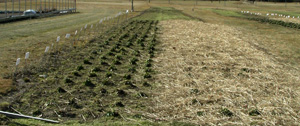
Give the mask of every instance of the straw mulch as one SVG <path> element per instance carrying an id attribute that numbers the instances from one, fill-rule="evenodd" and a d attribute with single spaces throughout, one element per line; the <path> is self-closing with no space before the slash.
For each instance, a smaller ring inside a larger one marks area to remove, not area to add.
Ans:
<path id="1" fill-rule="evenodd" d="M 151 107 L 151 111 L 146 115 L 161 120 L 165 120 L 182 121 L 205 125 L 280 125 L 299 125 L 299 109 L 300 98 L 299 95 L 299 74 L 299 70 L 290 69 L 275 60 L 272 56 L 267 54 L 262 50 L 248 43 L 253 42 L 252 38 L 246 38 L 244 34 L 234 28 L 230 27 L 196 21 L 178 20 L 160 21 L 161 28 L 160 45 L 158 45 L 161 49 L 154 59 L 154 68 L 158 73 L 155 77 L 155 82 L 158 86 L 159 91 L 156 92 L 154 96 L 155 104 Z"/>

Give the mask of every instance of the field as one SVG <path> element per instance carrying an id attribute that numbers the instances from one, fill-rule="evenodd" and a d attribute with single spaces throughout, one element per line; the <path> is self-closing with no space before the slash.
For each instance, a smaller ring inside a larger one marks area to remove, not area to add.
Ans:
<path id="1" fill-rule="evenodd" d="M 79 1 L 78 5 L 80 13 L 4 24 L 0 24 L 1 58 L 2 83 L 0 102 L 0 110 L 8 111 L 58 120 L 64 125 L 299 125 L 299 90 L 300 74 L 299 70 L 300 54 L 299 30 L 297 28 L 251 20 L 251 18 L 267 18 L 263 16 L 256 16 L 240 13 L 246 11 L 265 13 L 278 13 L 299 16 L 298 3 L 289 3 L 285 9 L 285 3 L 269 3 L 259 2 L 254 4 L 239 2 L 198 1 L 197 6 L 195 1 L 171 1 L 171 5 L 166 1 L 135 1 L 135 8 L 136 12 L 130 13 L 131 20 L 123 20 L 117 25 L 116 20 L 105 22 L 99 30 L 90 30 L 79 38 L 76 48 L 71 48 L 68 43 L 60 45 L 60 50 L 53 50 L 47 55 L 39 54 L 59 36 L 78 30 L 86 24 L 94 24 L 104 17 L 113 16 L 122 10 L 130 9 L 130 1 Z M 40 121 L 20 119 L 9 119 L 0 115 L 0 124 L 17 125 L 52 125 Z M 11 72 L 15 70 L 15 64 L 16 58 L 23 57 L 28 50 L 32 53 L 28 62 L 33 65 L 25 67 L 21 63 L 20 69 L 15 74 L 15 78 L 11 78 Z M 297 19 L 286 19 L 283 21 L 297 23 Z M 46 63 L 40 64 L 41 57 L 46 58 Z M 38 76 L 47 74 L 46 78 Z M 269 18 L 276 21 L 282 19 Z"/>

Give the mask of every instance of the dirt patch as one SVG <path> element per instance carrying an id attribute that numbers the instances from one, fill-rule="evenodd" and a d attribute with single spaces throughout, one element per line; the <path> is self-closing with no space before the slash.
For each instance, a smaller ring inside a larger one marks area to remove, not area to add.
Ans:
<path id="1" fill-rule="evenodd" d="M 154 60 L 154 68 L 158 73 L 154 78 L 160 89 L 155 96 L 156 103 L 153 107 L 151 116 L 164 120 L 176 120 L 187 121 L 199 124 L 240 125 L 294 125 L 298 124 L 299 112 L 297 105 L 300 100 L 298 96 L 299 88 L 296 86 L 299 85 L 299 71 L 291 69 L 286 69 L 271 56 L 251 45 L 248 41 L 252 42 L 251 38 L 246 38 L 243 33 L 231 27 L 194 21 L 180 20 L 170 20 L 160 22 L 162 29 L 160 52 Z"/>

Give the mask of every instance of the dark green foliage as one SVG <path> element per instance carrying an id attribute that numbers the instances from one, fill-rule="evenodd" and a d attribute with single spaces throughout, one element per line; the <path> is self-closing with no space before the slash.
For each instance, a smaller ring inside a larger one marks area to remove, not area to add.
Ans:
<path id="1" fill-rule="evenodd" d="M 89 74 L 89 77 L 96 77 L 98 75 L 96 73 L 92 72 Z"/>
<path id="2" fill-rule="evenodd" d="M 127 93 L 123 90 L 118 89 L 117 91 L 117 95 L 120 97 L 123 97 L 127 95 Z"/>
<path id="3" fill-rule="evenodd" d="M 150 73 L 145 73 L 144 78 L 151 78 L 152 77 Z"/>
<path id="4" fill-rule="evenodd" d="M 127 74 L 125 74 L 124 77 L 125 79 L 130 80 L 131 79 L 131 75 Z"/>
<path id="5" fill-rule="evenodd" d="M 220 112 L 222 115 L 230 117 L 234 115 L 230 110 L 226 108 L 222 108 L 220 111 Z"/>
<path id="6" fill-rule="evenodd" d="M 27 77 L 26 77 L 22 80 L 24 80 L 24 82 L 27 82 L 25 83 L 30 82 L 30 79 Z"/>
<path id="7" fill-rule="evenodd" d="M 60 93 L 65 93 L 66 91 L 66 90 L 60 87 L 58 89 L 59 94 Z"/>
<path id="8" fill-rule="evenodd" d="M 114 85 L 114 83 L 112 81 L 108 80 L 104 80 L 102 83 L 103 85 L 110 86 Z"/>
<path id="9" fill-rule="evenodd" d="M 108 68 L 110 71 L 114 71 L 118 69 L 113 65 L 112 65 Z"/>
<path id="10" fill-rule="evenodd" d="M 139 92 L 138 95 L 140 97 L 148 97 L 148 95 L 147 94 L 143 92 Z"/>
<path id="11" fill-rule="evenodd" d="M 117 55 L 114 57 L 118 60 L 121 60 L 122 58 L 122 56 L 121 55 Z"/>
<path id="12" fill-rule="evenodd" d="M 145 72 L 153 72 L 153 70 L 152 69 L 147 67 L 146 69 L 145 67 Z"/>
<path id="13" fill-rule="evenodd" d="M 131 67 L 127 70 L 132 73 L 136 72 L 136 68 L 135 67 Z"/>
<path id="14" fill-rule="evenodd" d="M 152 86 L 147 82 L 143 82 L 143 86 L 148 87 Z"/>
<path id="15" fill-rule="evenodd" d="M 254 110 L 250 110 L 249 113 L 250 116 L 255 116 L 260 115 L 260 111 L 259 113 L 258 109 L 252 109 Z"/>
<path id="16" fill-rule="evenodd" d="M 258 21 L 264 23 L 274 24 L 284 26 L 282 27 L 286 27 L 300 29 L 300 24 L 296 23 L 288 22 L 278 20 L 268 19 L 270 18 L 255 17 L 251 17 L 247 19 L 252 20 Z"/>
<path id="17" fill-rule="evenodd" d="M 85 59 L 84 62 L 84 64 L 90 64 L 88 65 L 92 64 L 88 59 Z"/>
<path id="18" fill-rule="evenodd" d="M 113 62 L 113 64 L 118 65 L 122 64 L 121 63 L 118 59 L 115 59 Z"/>
<path id="19" fill-rule="evenodd" d="M 200 91 L 197 89 L 191 89 L 190 92 L 192 94 L 198 94 Z"/>
<path id="20" fill-rule="evenodd" d="M 199 116 L 203 116 L 204 114 L 204 112 L 202 111 L 198 111 L 197 114 Z"/>
<path id="21" fill-rule="evenodd" d="M 100 62 L 101 65 L 110 65 L 108 63 L 102 60 Z"/>
<path id="22" fill-rule="evenodd" d="M 94 72 L 100 72 L 102 70 L 98 67 L 93 68 L 91 71 Z"/>
<path id="23" fill-rule="evenodd" d="M 91 54 L 98 54 L 96 50 L 95 50 L 91 52 L 93 53 Z"/>
<path id="24" fill-rule="evenodd" d="M 120 116 L 119 113 L 110 111 L 106 113 L 106 116 L 109 117 L 119 117 Z"/>
<path id="25" fill-rule="evenodd" d="M 136 65 L 136 63 L 138 60 L 138 59 L 134 57 L 134 59 L 133 57 L 130 61 L 131 64 Z"/>
<path id="26" fill-rule="evenodd" d="M 73 82 L 70 78 L 66 77 L 68 78 L 65 78 L 65 83 L 72 83 Z"/>
<path id="27" fill-rule="evenodd" d="M 95 84 L 92 83 L 90 79 L 88 79 L 84 82 L 85 86 L 91 87 L 95 87 Z"/>
<path id="28" fill-rule="evenodd" d="M 78 71 L 74 71 L 72 72 L 74 76 L 80 77 L 81 76 Z"/>
<path id="29" fill-rule="evenodd" d="M 114 106 L 120 107 L 124 107 L 125 106 L 122 102 L 118 102 L 114 104 L 116 105 Z"/>
<path id="30" fill-rule="evenodd" d="M 147 67 L 151 67 L 152 66 L 150 62 L 147 61 L 145 66 Z"/>
<path id="31" fill-rule="evenodd" d="M 106 74 L 107 79 L 108 77 L 109 79 L 112 75 L 112 73 L 108 72 Z"/>
<path id="32" fill-rule="evenodd" d="M 79 71 L 84 69 L 85 68 L 81 65 L 77 67 L 78 72 Z"/>

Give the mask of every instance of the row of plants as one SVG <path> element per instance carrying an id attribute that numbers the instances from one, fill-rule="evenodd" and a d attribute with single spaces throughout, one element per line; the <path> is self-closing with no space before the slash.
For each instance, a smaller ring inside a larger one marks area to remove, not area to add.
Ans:
<path id="1" fill-rule="evenodd" d="M 154 73 L 152 69 L 152 59 L 154 56 L 155 46 L 157 42 L 156 38 L 157 22 L 153 21 L 146 21 L 134 20 L 109 31 L 87 44 L 87 46 L 82 48 L 78 48 L 70 53 L 61 63 L 59 68 L 49 72 L 49 77 L 38 81 L 38 86 L 35 86 L 22 96 L 13 107 L 26 114 L 30 113 L 34 115 L 46 118 L 66 120 L 72 119 L 81 120 L 86 119 L 91 120 L 105 116 L 111 117 L 130 116 L 126 113 L 124 108 L 128 108 L 142 110 L 146 108 L 151 86 L 151 79 Z"/>
<path id="2" fill-rule="evenodd" d="M 300 24 L 291 22 L 287 22 L 279 20 L 270 19 L 265 17 L 261 17 L 255 16 L 257 17 L 249 17 L 246 19 L 251 20 L 258 21 L 264 23 L 274 24 L 283 26 L 284 27 L 293 28 L 300 29 Z"/>

